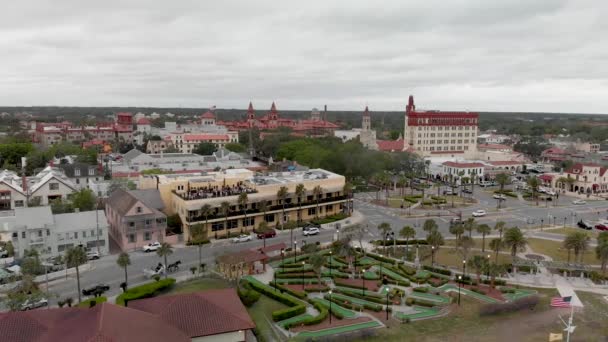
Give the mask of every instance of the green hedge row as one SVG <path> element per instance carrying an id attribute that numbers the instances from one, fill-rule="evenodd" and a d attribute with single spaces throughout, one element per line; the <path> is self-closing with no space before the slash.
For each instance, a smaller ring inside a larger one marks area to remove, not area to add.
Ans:
<path id="1" fill-rule="evenodd" d="M 433 307 L 437 305 L 437 303 L 432 302 L 419 299 L 418 298 L 408 297 L 407 299 L 406 297 L 406 302 L 405 304 L 409 306 L 416 305 L 428 307 Z"/>
<path id="2" fill-rule="evenodd" d="M 77 305 L 80 307 L 89 308 L 92 302 L 95 302 L 96 305 L 105 302 L 107 302 L 107 297 L 101 296 L 100 297 L 96 297 L 83 301 Z"/>
<path id="3" fill-rule="evenodd" d="M 396 260 L 391 258 L 389 258 L 376 254 L 371 253 L 367 253 L 367 256 L 376 260 L 390 264 L 395 264 L 396 261 L 398 265 L 399 264 L 403 264 L 404 262 L 400 260 Z"/>
<path id="4" fill-rule="evenodd" d="M 386 246 L 393 246 L 394 244 L 399 246 L 408 245 L 428 245 L 428 242 L 424 239 L 411 239 L 407 240 L 403 239 L 396 239 L 395 243 L 391 240 L 374 240 L 373 243 L 377 245 Z"/>
<path id="5" fill-rule="evenodd" d="M 503 280 L 499 279 L 495 279 L 494 284 L 496 286 L 503 286 L 507 285 L 507 282 Z M 490 285 L 492 281 L 485 279 L 481 281 L 483 282 L 481 283 Z"/>
<path id="6" fill-rule="evenodd" d="M 245 306 L 249 307 L 258 301 L 261 296 L 260 292 L 255 291 L 248 282 L 244 282 L 244 286 L 242 287 L 237 287 L 237 293 L 241 301 Z"/>
<path id="7" fill-rule="evenodd" d="M 337 305 L 332 305 L 331 308 L 331 313 L 336 317 L 339 319 L 343 319 L 345 317 L 344 316 L 340 310 Z M 317 299 L 313 299 L 310 301 L 314 304 L 312 305 L 316 304 L 320 305 L 328 309 L 331 307 L 327 306 L 326 306 Z"/>
<path id="8" fill-rule="evenodd" d="M 399 270 L 406 274 L 407 276 L 413 275 L 416 273 L 416 269 L 412 267 L 408 266 L 404 264 L 399 264 L 398 266 Z"/>
<path id="9" fill-rule="evenodd" d="M 127 291 L 119 295 L 116 300 L 116 304 L 125 306 L 125 301 L 130 301 L 139 299 L 152 297 L 156 295 L 161 292 L 169 289 L 175 284 L 176 280 L 172 278 L 168 278 L 156 281 L 128 289 Z"/>
<path id="10" fill-rule="evenodd" d="M 422 287 L 417 287 L 413 288 L 413 291 L 416 292 L 424 293 L 428 293 L 429 289 L 428 287 L 424 286 Z"/>
<path id="11" fill-rule="evenodd" d="M 285 292 L 290 294 L 297 298 L 301 299 L 305 299 L 306 297 L 306 293 L 295 291 L 279 283 L 271 282 L 269 285 L 272 287 L 274 287 L 281 292 Z"/>
<path id="12" fill-rule="evenodd" d="M 340 289 L 335 289 L 335 292 L 344 294 L 345 295 L 356 298 L 372 302 L 379 304 L 385 304 L 387 300 L 383 297 L 379 297 L 364 295 L 360 293 L 356 292 L 345 291 Z M 370 291 L 365 292 L 369 294 Z"/>
<path id="13" fill-rule="evenodd" d="M 252 288 L 257 291 L 269 297 L 290 307 L 285 309 L 274 311 L 272 315 L 274 321 L 279 321 L 287 319 L 303 313 L 306 311 L 306 306 L 294 297 L 280 293 L 276 291 L 271 287 L 257 282 L 249 282 Z"/>
<path id="14" fill-rule="evenodd" d="M 363 304 L 363 308 L 377 312 L 383 311 L 382 310 L 382 305 Z M 336 298 L 334 297 L 330 298 L 336 303 L 343 306 L 344 300 L 342 300 L 336 301 Z M 359 305 L 355 305 L 355 304 L 347 300 L 346 301 L 350 303 L 351 303 L 352 307 L 360 307 Z M 325 295 L 324 298 L 329 300 L 329 295 Z"/>
<path id="15" fill-rule="evenodd" d="M 452 272 L 449 270 L 441 268 L 424 265 L 423 268 L 423 269 L 431 272 L 445 275 L 450 276 L 452 275 Z"/>
<path id="16" fill-rule="evenodd" d="M 294 273 L 284 273 L 280 274 L 276 274 L 276 278 L 279 279 L 293 279 L 312 278 L 317 278 L 317 275 L 315 274 L 306 273 L 302 274 Z"/>
<path id="17" fill-rule="evenodd" d="M 345 287 L 356 289 L 365 289 L 367 288 L 361 285 L 355 285 L 347 283 L 340 282 L 339 280 L 335 280 L 334 283 L 336 286 L 340 286 Z"/>

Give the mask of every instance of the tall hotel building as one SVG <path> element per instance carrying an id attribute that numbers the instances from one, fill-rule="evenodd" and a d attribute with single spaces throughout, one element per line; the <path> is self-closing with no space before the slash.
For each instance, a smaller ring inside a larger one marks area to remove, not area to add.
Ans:
<path id="1" fill-rule="evenodd" d="M 445 112 L 432 110 L 430 111 L 417 111 L 414 102 L 413 96 L 410 95 L 406 109 L 404 136 L 405 144 L 404 149 L 410 149 L 424 157 L 441 157 L 460 158 L 464 159 L 473 158 L 476 154 L 477 145 L 476 141 L 478 133 L 478 113 L 468 112 Z"/>

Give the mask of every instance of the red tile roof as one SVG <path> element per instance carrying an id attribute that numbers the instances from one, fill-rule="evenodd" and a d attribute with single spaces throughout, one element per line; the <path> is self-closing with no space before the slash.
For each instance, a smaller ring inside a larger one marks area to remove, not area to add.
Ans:
<path id="1" fill-rule="evenodd" d="M 448 162 L 444 162 L 442 165 L 459 168 L 467 168 L 484 167 L 485 165 L 481 163 L 471 163 L 457 162 L 447 161 Z"/>
<path id="2" fill-rule="evenodd" d="M 567 154 L 567 151 L 564 150 L 556 147 L 552 147 L 552 148 L 547 149 L 542 152 L 542 155 L 549 154 Z"/>
<path id="3" fill-rule="evenodd" d="M 386 151 L 391 152 L 398 151 L 402 151 L 404 146 L 404 140 L 400 139 L 396 140 L 377 140 L 376 142 L 380 151 Z"/>
<path id="4" fill-rule="evenodd" d="M 19 342 L 24 341 L 46 342 L 65 341 L 165 341 L 190 341 L 189 336 L 168 322 L 159 317 L 146 312 L 107 303 L 102 303 L 93 308 L 66 308 L 35 310 L 24 312 L 16 312 L 0 313 L 0 332 L 3 341 Z"/>
<path id="5" fill-rule="evenodd" d="M 522 165 L 523 163 L 524 162 L 516 161 L 489 161 L 488 163 L 495 166 L 508 165 Z"/>
<path id="6" fill-rule="evenodd" d="M 286 248 L 286 244 L 282 242 L 281 243 L 259 248 L 257 250 L 263 253 L 266 253 L 278 250 L 284 249 Z"/>
<path id="7" fill-rule="evenodd" d="M 137 125 L 151 125 L 151 121 L 149 119 L 145 118 L 141 118 L 137 121 Z"/>
<path id="8" fill-rule="evenodd" d="M 570 168 L 565 171 L 565 173 L 576 174 L 581 174 L 583 170 L 584 167 L 591 167 L 595 168 L 599 167 L 600 169 L 599 176 L 603 176 L 608 169 L 598 164 L 592 163 L 576 163 Z M 574 171 L 576 170 L 577 172 Z"/>
<path id="9" fill-rule="evenodd" d="M 185 134 L 183 138 L 183 140 L 188 141 L 200 141 L 219 140 L 228 140 L 231 138 L 227 135 L 223 134 Z"/>
<path id="10" fill-rule="evenodd" d="M 206 119 L 215 119 L 215 118 L 214 114 L 209 111 L 205 112 L 205 113 L 201 115 L 201 118 Z"/>
<path id="11" fill-rule="evenodd" d="M 479 144 L 478 147 L 478 149 L 483 149 L 500 150 L 511 149 L 511 147 L 507 145 L 501 144 Z"/>
<path id="12" fill-rule="evenodd" d="M 157 297 L 129 302 L 129 307 L 155 315 L 187 334 L 191 338 L 251 329 L 256 328 L 234 289 L 220 289 L 192 293 Z"/>

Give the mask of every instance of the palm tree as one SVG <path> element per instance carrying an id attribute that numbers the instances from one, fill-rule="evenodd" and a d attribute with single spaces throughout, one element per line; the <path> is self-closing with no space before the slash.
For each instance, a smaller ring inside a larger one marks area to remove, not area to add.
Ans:
<path id="1" fill-rule="evenodd" d="M 313 188 L 313 197 L 315 198 L 316 204 L 316 208 L 315 212 L 316 218 L 318 218 L 319 210 L 319 202 L 323 194 L 323 190 L 321 186 L 319 185 L 318 185 Z"/>
<path id="2" fill-rule="evenodd" d="M 479 255 L 475 255 L 471 258 L 470 258 L 466 265 L 468 265 L 473 268 L 477 277 L 477 281 L 480 285 L 481 281 L 481 274 L 487 267 L 488 261 L 483 256 Z"/>
<path id="3" fill-rule="evenodd" d="M 237 200 L 239 206 L 243 212 L 244 216 L 244 222 L 247 222 L 247 211 L 248 197 L 247 193 L 243 192 L 244 193 L 240 193 Z M 241 233 L 243 233 L 243 228 L 241 224 Z"/>
<path id="4" fill-rule="evenodd" d="M 257 206 L 258 210 L 263 213 L 263 218 L 262 222 L 266 222 L 266 213 L 268 209 L 267 201 L 265 200 L 263 200 L 259 202 L 258 201 Z"/>
<path id="5" fill-rule="evenodd" d="M 541 184 L 539 179 L 536 176 L 532 176 L 534 177 L 529 178 L 527 182 L 528 182 L 528 186 L 532 189 L 532 195 L 534 196 L 532 197 L 536 199 L 536 204 L 538 207 L 538 195 L 537 197 L 538 188 L 540 185 Z"/>
<path id="6" fill-rule="evenodd" d="M 297 219 L 298 225 L 301 221 L 301 205 L 303 198 L 304 197 L 306 193 L 306 189 L 304 185 L 305 184 L 300 183 L 296 185 L 295 192 L 299 208 L 298 207 Z"/>
<path id="7" fill-rule="evenodd" d="M 281 204 L 282 206 L 282 214 L 280 219 L 281 225 L 281 231 L 282 229 L 283 231 L 285 222 L 284 223 L 285 213 L 285 202 L 288 195 L 288 188 L 284 186 L 281 186 L 277 192 L 277 198 Z M 293 243 L 293 227 L 290 231 L 290 238 Z"/>
<path id="8" fill-rule="evenodd" d="M 423 230 L 428 233 L 429 233 L 434 230 L 438 230 L 438 226 L 434 219 L 428 219 L 424 221 L 423 226 Z"/>
<path id="9" fill-rule="evenodd" d="M 231 207 L 229 202 L 225 201 L 224 201 L 220 203 L 220 211 L 224 217 L 225 218 L 224 225 L 224 229 L 226 229 L 227 230 L 226 234 L 229 236 L 230 235 L 230 231 L 228 229 L 228 225 L 227 224 L 228 218 L 231 212 Z"/>
<path id="10" fill-rule="evenodd" d="M 524 235 L 518 227 L 514 227 L 506 230 L 504 240 L 505 245 L 511 250 L 511 255 L 514 261 L 517 251 L 524 249 L 527 244 L 527 241 Z"/>
<path id="11" fill-rule="evenodd" d="M 474 187 L 477 181 L 477 172 L 475 168 L 471 173 L 471 198 L 473 197 L 474 191 Z"/>
<path id="12" fill-rule="evenodd" d="M 478 233 L 482 234 L 482 253 L 486 252 L 485 251 L 485 239 L 486 235 L 490 234 L 491 230 L 491 228 L 486 224 L 479 224 L 476 229 Z"/>
<path id="13" fill-rule="evenodd" d="M 118 257 L 116 263 L 117 261 L 118 266 L 122 267 L 124 269 L 125 277 L 125 286 L 124 291 L 126 291 L 128 282 L 128 280 L 127 267 L 132 264 L 131 263 L 129 254 L 122 252 Z"/>
<path id="14" fill-rule="evenodd" d="M 502 194 L 504 190 L 504 186 L 509 182 L 509 176 L 505 173 L 500 173 L 495 176 L 495 180 L 498 184 L 500 186 L 499 190 Z"/>
<path id="15" fill-rule="evenodd" d="M 458 243 L 464 233 L 464 225 L 460 223 L 454 223 L 456 224 L 451 224 L 448 231 L 456 237 L 456 242 Z"/>
<path id="16" fill-rule="evenodd" d="M 347 207 L 346 205 L 348 215 L 350 215 L 352 210 L 351 206 L 352 202 L 350 200 L 352 195 L 352 191 L 353 187 L 351 183 L 346 182 L 343 187 L 343 194 L 346 196 L 347 202 L 346 201 Z"/>
<path id="17" fill-rule="evenodd" d="M 572 236 L 574 255 L 575 253 L 575 260 L 578 259 L 580 263 L 582 263 L 584 254 L 589 248 L 590 237 L 584 232 L 575 232 L 568 235 Z"/>
<path id="18" fill-rule="evenodd" d="M 507 224 L 503 221 L 499 221 L 495 223 L 494 230 L 498 231 L 499 233 L 499 239 L 502 240 L 503 233 L 506 225 Z"/>
<path id="19" fill-rule="evenodd" d="M 198 269 L 202 263 L 202 250 L 203 244 L 207 237 L 207 235 L 206 237 L 207 232 L 202 224 L 196 224 L 190 227 L 191 236 L 193 237 L 193 242 L 197 245 L 198 251 L 199 260 L 199 264 Z"/>
<path id="20" fill-rule="evenodd" d="M 487 270 L 491 278 L 490 280 L 490 284 L 491 288 L 495 288 L 495 278 L 504 272 L 504 270 L 503 266 L 496 263 L 491 263 L 493 264 L 489 264 Z"/>
<path id="21" fill-rule="evenodd" d="M 494 251 L 495 257 L 495 263 L 497 263 L 498 255 L 501 250 L 503 246 L 503 242 L 502 239 L 498 238 L 494 239 L 492 239 L 489 244 L 490 249 L 493 251 Z"/>
<path id="22" fill-rule="evenodd" d="M 322 268 L 325 263 L 326 259 L 326 257 L 320 253 L 316 253 L 311 256 L 310 257 L 308 261 L 316 275 L 319 282 L 320 284 L 321 282 L 321 274 Z"/>
<path id="23" fill-rule="evenodd" d="M 597 245 L 595 249 L 596 258 L 601 262 L 601 269 L 604 276 L 606 275 L 606 266 L 608 263 L 608 232 L 603 232 L 598 235 L 597 241 Z"/>
<path id="24" fill-rule="evenodd" d="M 432 231 L 428 233 L 426 239 L 427 243 L 431 246 L 431 250 L 432 264 L 434 264 L 435 257 L 435 253 L 439 250 L 440 246 L 444 244 L 444 240 L 442 234 L 437 230 L 432 230 Z"/>
<path id="25" fill-rule="evenodd" d="M 416 234 L 416 231 L 410 226 L 404 226 L 399 232 L 399 236 L 406 239 L 406 248 L 405 255 L 407 259 L 407 257 L 409 250 L 409 239 L 414 238 L 415 238 Z"/>
<path id="26" fill-rule="evenodd" d="M 386 222 L 382 222 L 377 228 L 379 231 L 381 235 L 381 239 L 382 243 L 384 246 L 384 252 L 386 255 L 386 235 L 390 233 L 392 229 L 390 223 Z"/>
<path id="27" fill-rule="evenodd" d="M 86 252 L 83 248 L 79 246 L 74 246 L 76 247 L 71 247 L 67 250 L 66 255 L 66 261 L 69 267 L 76 267 L 77 283 L 78 298 L 79 304 L 81 301 L 81 293 L 79 273 L 79 266 L 87 262 Z"/>
<path id="28" fill-rule="evenodd" d="M 458 243 L 457 247 L 461 247 L 461 254 L 463 255 L 463 259 L 467 259 L 468 258 L 468 254 L 471 248 L 473 248 L 475 244 L 474 245 L 474 240 L 470 237 L 467 236 L 463 236 Z"/>
<path id="29" fill-rule="evenodd" d="M 469 232 L 469 237 L 472 238 L 472 233 L 476 228 L 476 224 L 475 219 L 471 217 L 466 220 L 464 224 L 464 229 Z"/>
<path id="30" fill-rule="evenodd" d="M 211 214 L 212 210 L 211 206 L 209 204 L 205 204 L 200 208 L 201 215 L 205 217 L 205 231 L 209 232 L 208 231 L 208 216 Z M 217 240 L 217 230 L 215 233 L 215 237 Z"/>
<path id="31" fill-rule="evenodd" d="M 562 242 L 562 246 L 567 250 L 567 262 L 569 265 L 570 261 L 570 259 L 572 248 L 573 250 L 576 243 L 575 238 L 572 233 L 571 233 L 566 236 Z"/>
<path id="32" fill-rule="evenodd" d="M 165 278 L 167 278 L 167 269 L 168 265 L 167 261 L 167 257 L 173 253 L 172 247 L 169 243 L 163 242 L 159 248 L 157 250 L 157 255 L 164 258 L 165 274 Z"/>

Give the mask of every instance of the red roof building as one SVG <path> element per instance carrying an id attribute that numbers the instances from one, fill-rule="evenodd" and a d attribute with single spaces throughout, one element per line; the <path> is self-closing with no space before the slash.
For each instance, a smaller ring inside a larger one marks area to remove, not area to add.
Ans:
<path id="1" fill-rule="evenodd" d="M 48 146 L 57 144 L 63 141 L 72 142 L 82 142 L 93 139 L 109 141 L 116 140 L 123 140 L 127 142 L 133 141 L 133 117 L 131 113 L 117 113 L 115 122 L 103 123 L 99 123 L 95 126 L 75 126 L 70 122 L 65 121 L 60 123 L 47 123 L 37 122 L 35 131 L 32 138 L 34 142 Z"/>
<path id="2" fill-rule="evenodd" d="M 403 151 L 404 145 L 404 140 L 400 138 L 401 139 L 393 140 L 376 140 L 376 143 L 378 147 L 378 150 L 386 152 L 398 152 Z"/>
<path id="3" fill-rule="evenodd" d="M 151 121 L 149 119 L 145 118 L 141 118 L 137 121 L 137 125 L 151 125 Z"/>
<path id="4" fill-rule="evenodd" d="M 318 134 L 325 134 L 329 133 L 333 134 L 334 130 L 339 128 L 339 126 L 331 122 L 322 119 L 319 111 L 314 108 L 311 114 L 311 118 L 306 120 L 297 120 L 282 118 L 274 102 L 272 104 L 270 110 L 265 116 L 257 117 L 252 104 L 250 101 L 246 115 L 246 119 L 242 121 L 219 121 L 218 125 L 226 126 L 230 130 L 235 130 L 240 131 L 247 130 L 251 128 L 256 128 L 262 130 L 276 129 L 280 127 L 286 127 L 290 128 L 295 132 Z"/>

